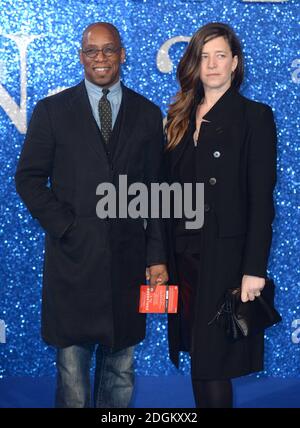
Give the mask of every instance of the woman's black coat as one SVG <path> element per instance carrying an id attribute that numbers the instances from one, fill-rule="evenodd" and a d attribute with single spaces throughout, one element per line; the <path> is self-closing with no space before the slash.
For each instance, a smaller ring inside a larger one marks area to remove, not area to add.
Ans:
<path id="1" fill-rule="evenodd" d="M 200 140 L 198 146 L 201 156 L 201 168 L 196 180 L 204 183 L 204 216 L 213 212 L 216 218 L 218 238 L 223 239 L 236 237 L 243 238 L 243 255 L 231 253 L 227 254 L 214 269 L 222 273 L 228 264 L 232 265 L 243 262 L 239 268 L 242 275 L 252 275 L 265 278 L 272 236 L 272 222 L 274 217 L 273 192 L 276 180 L 276 131 L 271 108 L 264 104 L 252 101 L 242 96 L 235 89 L 230 88 L 204 117 L 210 124 L 202 124 Z M 190 124 L 185 136 L 176 148 L 166 152 L 166 166 L 169 182 L 175 181 L 177 175 L 176 170 L 187 144 L 191 141 L 195 127 L 195 118 L 191 117 Z M 169 315 L 169 340 L 171 360 L 178 365 L 179 338 L 178 333 L 178 316 Z M 169 229 L 169 262 L 170 278 L 172 282 L 177 282 L 176 269 L 174 258 L 174 225 L 171 221 L 171 232 Z M 235 284 L 228 284 L 228 288 L 233 287 Z M 209 283 L 202 285 L 209 288 Z"/>
<path id="2" fill-rule="evenodd" d="M 97 218 L 96 207 L 100 198 L 95 191 L 100 183 L 112 183 L 118 190 L 119 175 L 127 175 L 128 186 L 132 183 L 141 182 L 147 185 L 158 180 L 158 168 L 161 162 L 163 146 L 162 118 L 159 108 L 142 96 L 122 85 L 122 102 L 110 142 L 107 147 L 101 140 L 101 134 L 93 116 L 84 82 L 80 84 L 39 102 L 32 116 L 19 162 L 16 177 L 17 190 L 33 216 L 38 219 L 46 233 L 42 309 L 42 336 L 47 343 L 60 347 L 86 343 L 99 343 L 115 350 L 134 345 L 143 339 L 145 334 L 145 316 L 138 313 L 140 284 L 144 282 L 146 265 L 161 263 L 166 261 L 159 220 L 149 220 L 145 231 L 143 218 Z M 48 177 L 51 183 L 47 187 Z M 71 230 L 65 231 L 73 224 Z"/>

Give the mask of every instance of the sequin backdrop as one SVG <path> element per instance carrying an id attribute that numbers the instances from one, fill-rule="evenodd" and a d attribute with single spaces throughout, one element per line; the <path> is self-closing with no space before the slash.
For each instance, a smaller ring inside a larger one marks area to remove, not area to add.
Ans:
<path id="1" fill-rule="evenodd" d="M 287 376 L 300 376 L 299 353 L 300 349 L 299 230 L 299 186 L 300 182 L 299 135 L 299 105 L 297 98 L 300 86 L 299 0 L 291 0 L 284 2 L 255 2 L 239 0 L 206 0 L 202 1 L 180 0 L 110 0 L 0 0 L 0 186 L 1 208 L 0 231 L 0 318 L 6 322 L 6 343 L 0 343 L 0 376 L 14 376 L 23 375 L 38 376 L 54 374 L 54 351 L 40 340 L 40 306 L 43 241 L 43 234 L 37 223 L 31 218 L 15 192 L 13 176 L 24 137 L 26 126 L 37 100 L 58 89 L 76 84 L 84 76 L 76 54 L 83 29 L 91 22 L 99 20 L 111 21 L 119 28 L 127 51 L 127 60 L 123 70 L 123 80 L 131 87 L 160 105 L 164 113 L 176 89 L 175 67 L 186 46 L 186 40 L 199 26 L 210 21 L 221 21 L 229 23 L 235 28 L 243 44 L 246 60 L 246 80 L 242 90 L 245 95 L 271 105 L 275 114 L 278 130 L 278 181 L 276 195 L 277 213 L 270 265 L 270 270 L 278 285 L 277 304 L 284 318 L 284 322 L 269 331 L 267 335 L 265 372 L 258 375 Z M 165 375 L 179 373 L 169 362 L 167 353 L 166 320 L 164 316 L 152 315 L 148 320 L 147 338 L 136 350 L 137 373 L 143 375 Z M 163 44 L 170 39 L 179 36 L 184 36 L 171 46 L 169 52 L 172 63 L 167 64 L 165 56 L 157 63 L 157 54 Z M 189 373 L 189 359 L 183 354 L 180 373 Z"/>

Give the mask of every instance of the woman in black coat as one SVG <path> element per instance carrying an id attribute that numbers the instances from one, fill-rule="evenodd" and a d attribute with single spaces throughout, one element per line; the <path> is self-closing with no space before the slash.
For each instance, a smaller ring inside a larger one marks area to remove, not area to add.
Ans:
<path id="1" fill-rule="evenodd" d="M 172 220 L 169 267 L 171 279 L 178 282 L 180 287 L 180 306 L 178 315 L 169 315 L 169 342 L 171 359 L 178 366 L 178 351 L 189 351 L 191 358 L 192 382 L 197 407 L 232 407 L 232 393 L 231 378 L 263 370 L 263 333 L 233 343 L 226 338 L 225 332 L 217 322 L 210 322 L 215 316 L 226 289 L 242 286 L 242 301 L 254 300 L 259 295 L 265 284 L 267 265 L 272 236 L 272 222 L 274 217 L 273 192 L 276 179 L 276 131 L 271 108 L 267 105 L 246 99 L 238 91 L 243 79 L 243 57 L 239 41 L 231 28 L 225 24 L 211 23 L 201 28 L 194 34 L 178 67 L 177 74 L 180 85 L 175 101 L 170 107 L 166 127 L 168 141 L 166 151 L 167 170 L 170 182 L 188 183 L 204 183 L 204 224 L 201 229 L 189 230 L 185 228 L 185 218 Z"/>

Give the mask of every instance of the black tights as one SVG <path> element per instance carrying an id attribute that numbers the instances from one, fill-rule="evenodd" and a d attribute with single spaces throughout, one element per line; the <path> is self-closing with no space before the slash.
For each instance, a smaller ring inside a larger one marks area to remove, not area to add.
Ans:
<path id="1" fill-rule="evenodd" d="M 192 380 L 193 389 L 196 406 L 198 408 L 233 408 L 232 385 L 230 378 L 227 380 Z"/>

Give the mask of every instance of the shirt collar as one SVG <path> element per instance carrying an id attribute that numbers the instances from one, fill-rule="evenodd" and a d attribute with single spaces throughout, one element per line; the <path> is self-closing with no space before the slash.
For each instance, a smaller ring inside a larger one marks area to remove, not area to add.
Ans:
<path id="1" fill-rule="evenodd" d="M 102 90 L 103 88 L 91 82 L 85 78 L 85 83 L 87 91 L 93 95 L 98 96 L 98 97 L 102 96 Z M 113 96 L 118 94 L 121 90 L 121 83 L 119 79 L 116 83 L 109 88 L 109 95 L 111 95 Z"/>

